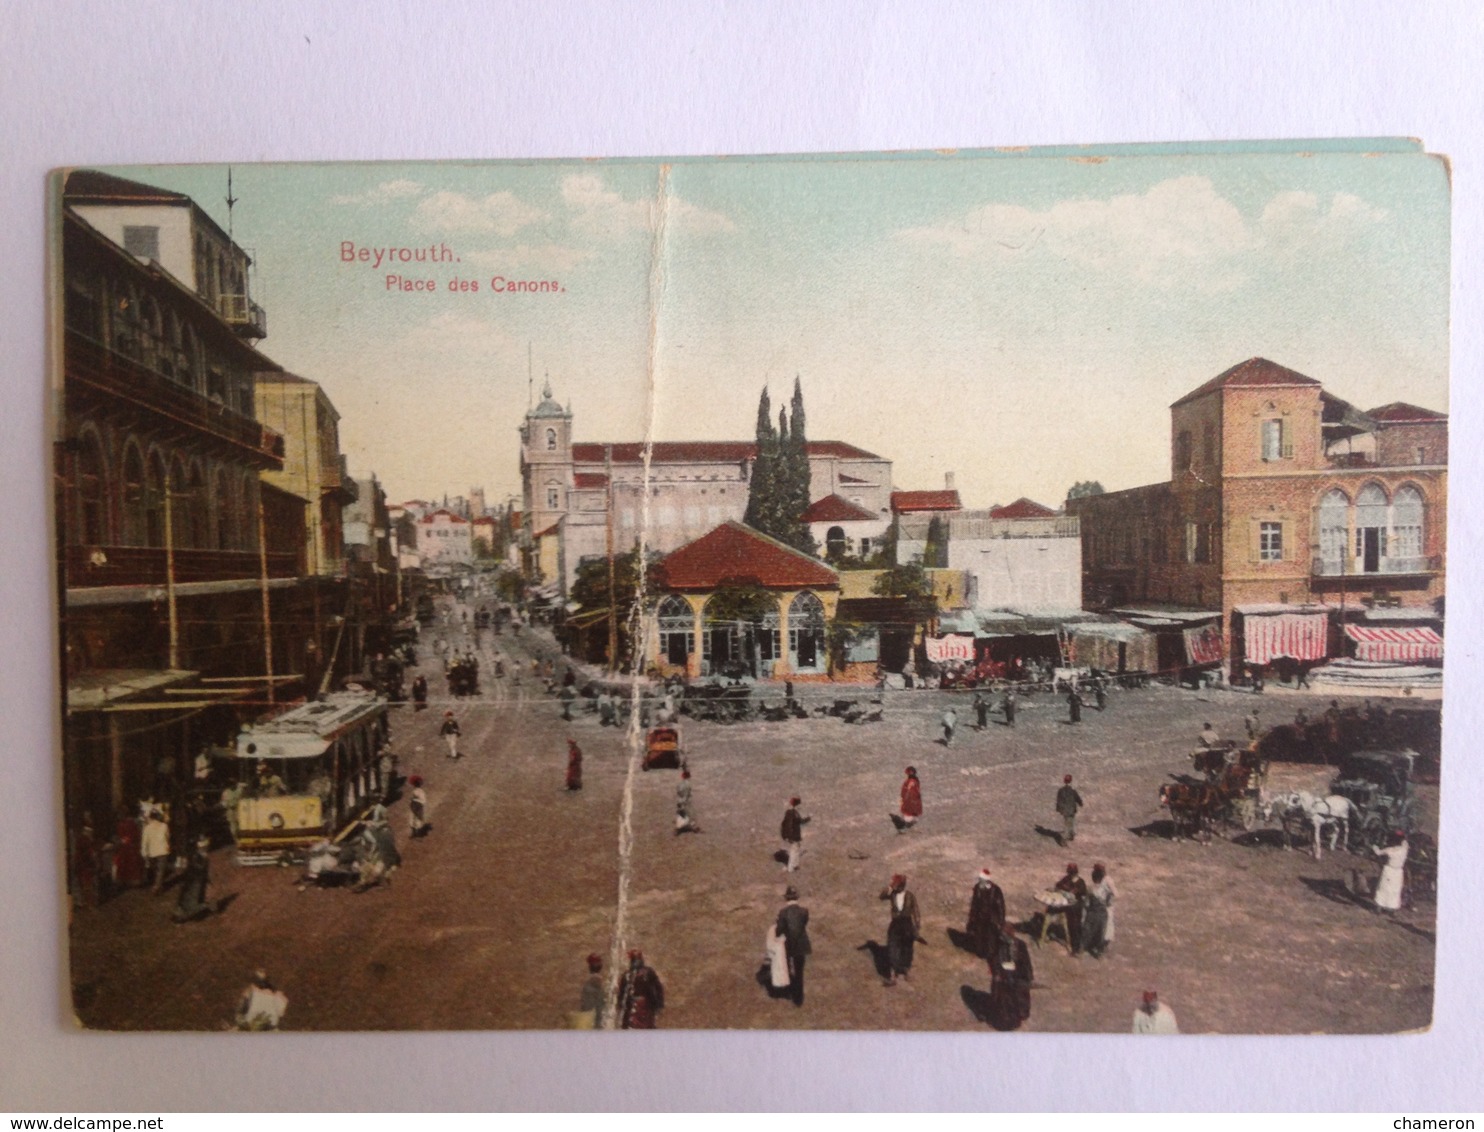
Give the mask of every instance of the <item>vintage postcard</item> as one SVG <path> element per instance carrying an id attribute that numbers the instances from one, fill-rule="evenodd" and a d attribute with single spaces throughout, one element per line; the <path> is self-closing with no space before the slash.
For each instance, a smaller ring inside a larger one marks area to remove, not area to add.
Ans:
<path id="1" fill-rule="evenodd" d="M 811 1029 L 1310 1034 L 1411 1032 L 1432 1023 L 1448 481 L 1449 174 L 1446 161 L 1406 139 L 1347 141 L 723 159 L 276 166 L 77 167 L 56 173 L 52 198 L 55 487 L 71 996 L 80 1025 L 107 1030 Z"/>

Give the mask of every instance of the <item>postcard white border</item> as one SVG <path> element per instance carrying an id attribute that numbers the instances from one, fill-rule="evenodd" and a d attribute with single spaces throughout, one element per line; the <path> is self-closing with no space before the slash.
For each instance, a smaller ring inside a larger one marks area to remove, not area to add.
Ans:
<path id="1" fill-rule="evenodd" d="M 1481 1108 L 1477 1028 L 1484 1001 L 1477 942 L 1484 927 L 1483 773 L 1470 779 L 1470 736 L 1479 732 L 1480 545 L 1471 505 L 1481 484 L 1480 326 L 1482 54 L 1471 0 L 1302 7 L 1286 3 L 1088 3 L 728 5 L 402 3 L 199 5 L 180 0 L 55 4 L 12 9 L 0 54 L 0 205 L 3 209 L 4 410 L 0 422 L 9 537 L 0 541 L 0 582 L 10 634 L 0 654 L 5 814 L 0 820 L 0 1108 L 32 1110 L 392 1109 L 1341 1109 L 1452 1112 Z M 1450 647 L 1442 907 L 1435 1026 L 1428 1035 L 1383 1038 L 1189 1039 L 1152 1048 L 1123 1039 L 1065 1036 L 720 1033 L 371 1035 L 109 1036 L 66 1028 L 56 794 L 54 637 L 43 369 L 44 172 L 55 165 L 93 163 L 755 153 L 1101 142 L 1412 134 L 1453 159 L 1455 198 Z"/>

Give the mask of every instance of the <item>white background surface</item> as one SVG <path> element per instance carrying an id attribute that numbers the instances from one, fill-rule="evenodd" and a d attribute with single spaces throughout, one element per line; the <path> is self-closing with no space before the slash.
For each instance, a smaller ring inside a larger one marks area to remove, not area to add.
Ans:
<path id="1" fill-rule="evenodd" d="M 17 4 L 0 5 L 0 310 L 0 444 L 8 518 L 0 551 L 6 634 L 0 660 L 4 816 L 0 818 L 0 1110 L 679 1108 L 1365 1109 L 1436 1113 L 1481 1108 L 1481 815 L 1484 791 L 1471 736 L 1478 735 L 1480 336 L 1481 7 L 1470 0 L 1433 3 L 660 4 L 290 3 L 215 5 L 158 2 Z M 759 153 L 1099 142 L 1408 135 L 1453 158 L 1455 195 L 1452 493 L 1442 900 L 1435 1026 L 1428 1035 L 1375 1038 L 1193 1038 L 1157 1043 L 1075 1036 L 712 1033 L 194 1036 L 85 1034 L 73 1030 L 65 1000 L 55 653 L 44 387 L 44 173 L 54 165 L 159 162 Z"/>

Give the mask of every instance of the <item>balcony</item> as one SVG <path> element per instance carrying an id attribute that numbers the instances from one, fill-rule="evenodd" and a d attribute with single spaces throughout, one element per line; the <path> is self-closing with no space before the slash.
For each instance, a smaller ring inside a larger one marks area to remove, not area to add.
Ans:
<path id="1" fill-rule="evenodd" d="M 78 332 L 69 330 L 65 335 L 64 378 L 70 396 L 84 385 L 171 425 L 180 426 L 235 447 L 239 458 L 246 454 L 256 466 L 279 469 L 284 456 L 284 438 L 251 417 L 245 416 Z"/>
<path id="2" fill-rule="evenodd" d="M 166 582 L 166 552 L 163 548 L 128 546 L 67 546 L 65 550 L 66 585 L 69 589 L 112 586 L 163 586 Z M 174 580 L 176 584 L 259 579 L 262 566 L 258 551 L 191 549 L 175 549 L 174 554 Z M 270 578 L 292 578 L 298 576 L 298 555 L 293 552 L 271 552 L 267 553 L 267 572 Z"/>
<path id="3" fill-rule="evenodd" d="M 239 336 L 253 338 L 262 338 L 266 336 L 266 315 L 262 307 L 252 301 L 246 294 L 221 294 L 218 300 L 219 311 L 223 320 L 230 325 Z"/>
<path id="4" fill-rule="evenodd" d="M 1313 558 L 1311 574 L 1316 578 L 1354 578 L 1362 581 L 1373 578 L 1424 575 L 1442 571 L 1442 557 L 1438 555 L 1428 556 L 1398 557 L 1383 557 L 1378 560 L 1376 569 L 1366 570 L 1353 560 Z"/>

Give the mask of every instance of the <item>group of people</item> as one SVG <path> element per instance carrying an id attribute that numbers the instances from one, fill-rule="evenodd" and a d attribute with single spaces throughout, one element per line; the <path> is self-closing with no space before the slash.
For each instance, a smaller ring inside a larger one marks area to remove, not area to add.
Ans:
<path id="1" fill-rule="evenodd" d="M 642 951 L 632 948 L 627 953 L 627 964 L 615 988 L 615 1021 L 619 1029 L 656 1029 L 659 1013 L 665 1006 L 665 994 L 663 984 L 655 970 L 646 963 Z M 580 990 L 578 1010 L 568 1016 L 568 1027 L 576 1029 L 601 1029 L 607 1020 L 608 986 L 603 977 L 603 958 L 597 952 L 587 955 L 588 975 Z"/>

